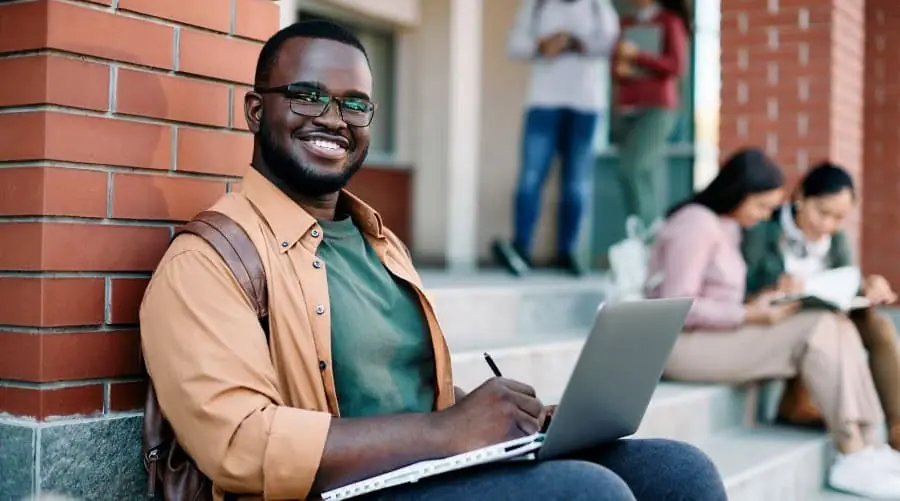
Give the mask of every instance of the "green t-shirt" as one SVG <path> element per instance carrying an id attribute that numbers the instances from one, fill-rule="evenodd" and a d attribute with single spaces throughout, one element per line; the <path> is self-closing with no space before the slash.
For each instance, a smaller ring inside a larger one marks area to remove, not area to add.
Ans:
<path id="1" fill-rule="evenodd" d="M 404 282 L 393 277 L 351 219 L 319 222 L 325 235 L 318 249 L 318 255 L 325 263 L 331 313 L 332 359 L 338 404 L 342 417 L 364 417 L 409 412 L 427 412 L 432 410 L 435 397 L 435 372 L 434 357 L 427 322 L 415 292 Z"/>

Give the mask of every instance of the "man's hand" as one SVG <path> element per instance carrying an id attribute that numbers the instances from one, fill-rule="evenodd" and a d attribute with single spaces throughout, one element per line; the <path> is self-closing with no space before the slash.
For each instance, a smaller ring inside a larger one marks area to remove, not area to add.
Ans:
<path id="1" fill-rule="evenodd" d="M 865 279 L 863 286 L 863 292 L 866 298 L 874 305 L 881 305 L 894 303 L 897 299 L 897 295 L 892 289 L 888 281 L 883 276 L 877 275 L 871 275 Z"/>
<path id="2" fill-rule="evenodd" d="M 630 61 L 636 57 L 639 53 L 639 48 L 633 43 L 627 40 L 622 40 L 624 41 L 620 41 L 617 47 L 617 54 L 622 60 Z"/>
<path id="3" fill-rule="evenodd" d="M 540 430 L 542 433 L 547 431 L 548 428 L 553 415 L 556 411 L 557 405 L 548 405 L 543 408 L 541 414 L 539 418 L 540 426 Z"/>
<path id="4" fill-rule="evenodd" d="M 533 434 L 539 431 L 543 414 L 544 407 L 535 396 L 534 389 L 525 384 L 502 378 L 492 378 L 467 395 L 453 406 L 440 412 L 439 424 L 442 430 L 450 439 L 450 449 L 456 453 L 461 453 Z"/>
<path id="5" fill-rule="evenodd" d="M 543 56 L 549 58 L 553 58 L 566 50 L 570 44 L 570 35 L 567 33 L 562 32 L 539 39 L 538 52 Z"/>
<path id="6" fill-rule="evenodd" d="M 633 65 L 629 62 L 624 60 L 620 60 L 615 64 L 614 69 L 614 73 L 616 77 L 623 78 L 629 78 L 635 75 L 635 71 Z"/>

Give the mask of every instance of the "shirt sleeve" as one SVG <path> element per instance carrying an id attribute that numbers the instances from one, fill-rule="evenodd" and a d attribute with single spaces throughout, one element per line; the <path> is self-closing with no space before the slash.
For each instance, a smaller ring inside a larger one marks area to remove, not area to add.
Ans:
<path id="1" fill-rule="evenodd" d="M 618 13 L 612 5 L 609 0 L 592 0 L 595 5 L 595 27 L 588 38 L 584 41 L 585 51 L 586 55 L 596 57 L 607 57 L 611 56 L 620 33 L 620 23 Z"/>
<path id="2" fill-rule="evenodd" d="M 515 22 L 508 36 L 507 49 L 510 58 L 516 60 L 529 60 L 537 57 L 538 41 L 535 23 L 536 16 L 535 10 L 537 6 L 537 0 L 520 0 Z"/>
<path id="3" fill-rule="evenodd" d="M 659 287 L 658 296 L 664 298 L 678 298 L 689 297 L 694 298 L 694 303 L 687 317 L 685 324 L 685 328 L 698 328 L 729 329 L 739 327 L 745 321 L 745 309 L 742 303 L 702 296 L 703 284 L 706 271 L 721 240 L 709 236 L 718 230 L 716 220 L 703 214 L 675 214 L 671 222 L 674 226 L 667 233 L 660 255 L 660 263 L 664 278 Z"/>
<path id="4" fill-rule="evenodd" d="M 663 54 L 658 55 L 639 53 L 635 58 L 635 63 L 665 77 L 681 75 L 684 71 L 687 61 L 687 41 L 688 36 L 684 26 L 680 20 L 673 17 L 664 22 L 665 36 L 666 41 L 665 45 L 667 49 Z"/>
<path id="5" fill-rule="evenodd" d="M 226 492 L 262 494 L 267 499 L 303 499 L 308 496 L 319 466 L 331 420 L 330 414 L 285 406 L 276 386 L 276 376 L 263 330 L 247 298 L 225 264 L 214 250 L 197 237 L 186 235 L 178 238 L 170 252 L 180 243 L 191 242 L 192 248 L 175 252 L 161 264 L 150 283 L 141 306 L 140 323 L 143 353 L 162 411 L 174 429 L 179 441 L 201 470 Z"/>

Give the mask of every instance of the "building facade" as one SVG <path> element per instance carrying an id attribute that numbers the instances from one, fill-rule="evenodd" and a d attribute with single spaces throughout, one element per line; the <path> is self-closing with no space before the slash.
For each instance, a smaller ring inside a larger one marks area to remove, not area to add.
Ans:
<path id="1" fill-rule="evenodd" d="M 16 499 L 38 491 L 68 492 L 92 500 L 138 499 L 144 488 L 139 436 L 145 383 L 139 353 L 137 310 L 147 280 L 176 226 L 232 188 L 247 167 L 252 142 L 243 119 L 243 93 L 249 88 L 260 44 L 282 24 L 315 16 L 339 20 L 356 31 L 370 50 L 381 106 L 375 127 L 371 160 L 351 187 L 378 207 L 421 262 L 464 271 L 487 259 L 490 239 L 509 234 L 528 67 L 506 59 L 505 42 L 518 0 L 190 0 L 21 0 L 0 3 L 0 225 L 0 480 L 0 499 Z M 900 61 L 889 26 L 900 17 L 900 4 L 893 0 L 697 0 L 692 68 L 684 83 L 682 116 L 670 149 L 670 187 L 664 198 L 676 200 L 714 175 L 719 158 L 741 145 L 763 145 L 795 179 L 810 162 L 829 157 L 849 166 L 861 184 L 861 209 L 852 224 L 867 271 L 883 273 L 900 285 L 900 266 L 892 258 L 900 243 L 887 229 L 898 216 L 891 206 L 900 193 L 900 142 L 897 138 Z M 596 264 L 605 246 L 621 236 L 623 218 L 614 187 L 616 157 L 607 119 L 598 134 L 596 194 L 584 252 Z M 545 214 L 536 240 L 551 243 L 556 195 L 553 181 L 545 194 Z"/>

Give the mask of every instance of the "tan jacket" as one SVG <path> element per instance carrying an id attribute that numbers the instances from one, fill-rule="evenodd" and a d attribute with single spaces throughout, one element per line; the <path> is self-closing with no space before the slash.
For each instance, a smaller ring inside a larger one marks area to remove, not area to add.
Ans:
<path id="1" fill-rule="evenodd" d="M 338 414 L 331 360 L 330 309 L 325 266 L 315 255 L 323 233 L 316 220 L 257 172 L 250 169 L 239 192 L 226 195 L 211 209 L 229 216 L 246 229 L 260 252 L 268 280 L 271 338 L 269 347 L 250 302 L 217 253 L 196 235 L 183 235 L 172 244 L 155 272 L 141 305 L 140 322 L 143 352 L 162 410 L 175 430 L 179 441 L 216 485 L 216 499 L 222 499 L 222 491 L 262 494 L 266 499 L 305 499 L 309 494 L 322 456 L 332 416 Z M 353 217 L 390 272 L 416 289 L 430 327 L 436 366 L 436 409 L 444 409 L 455 402 L 448 348 L 405 246 L 383 225 L 379 214 L 348 193 L 344 193 Z"/>

